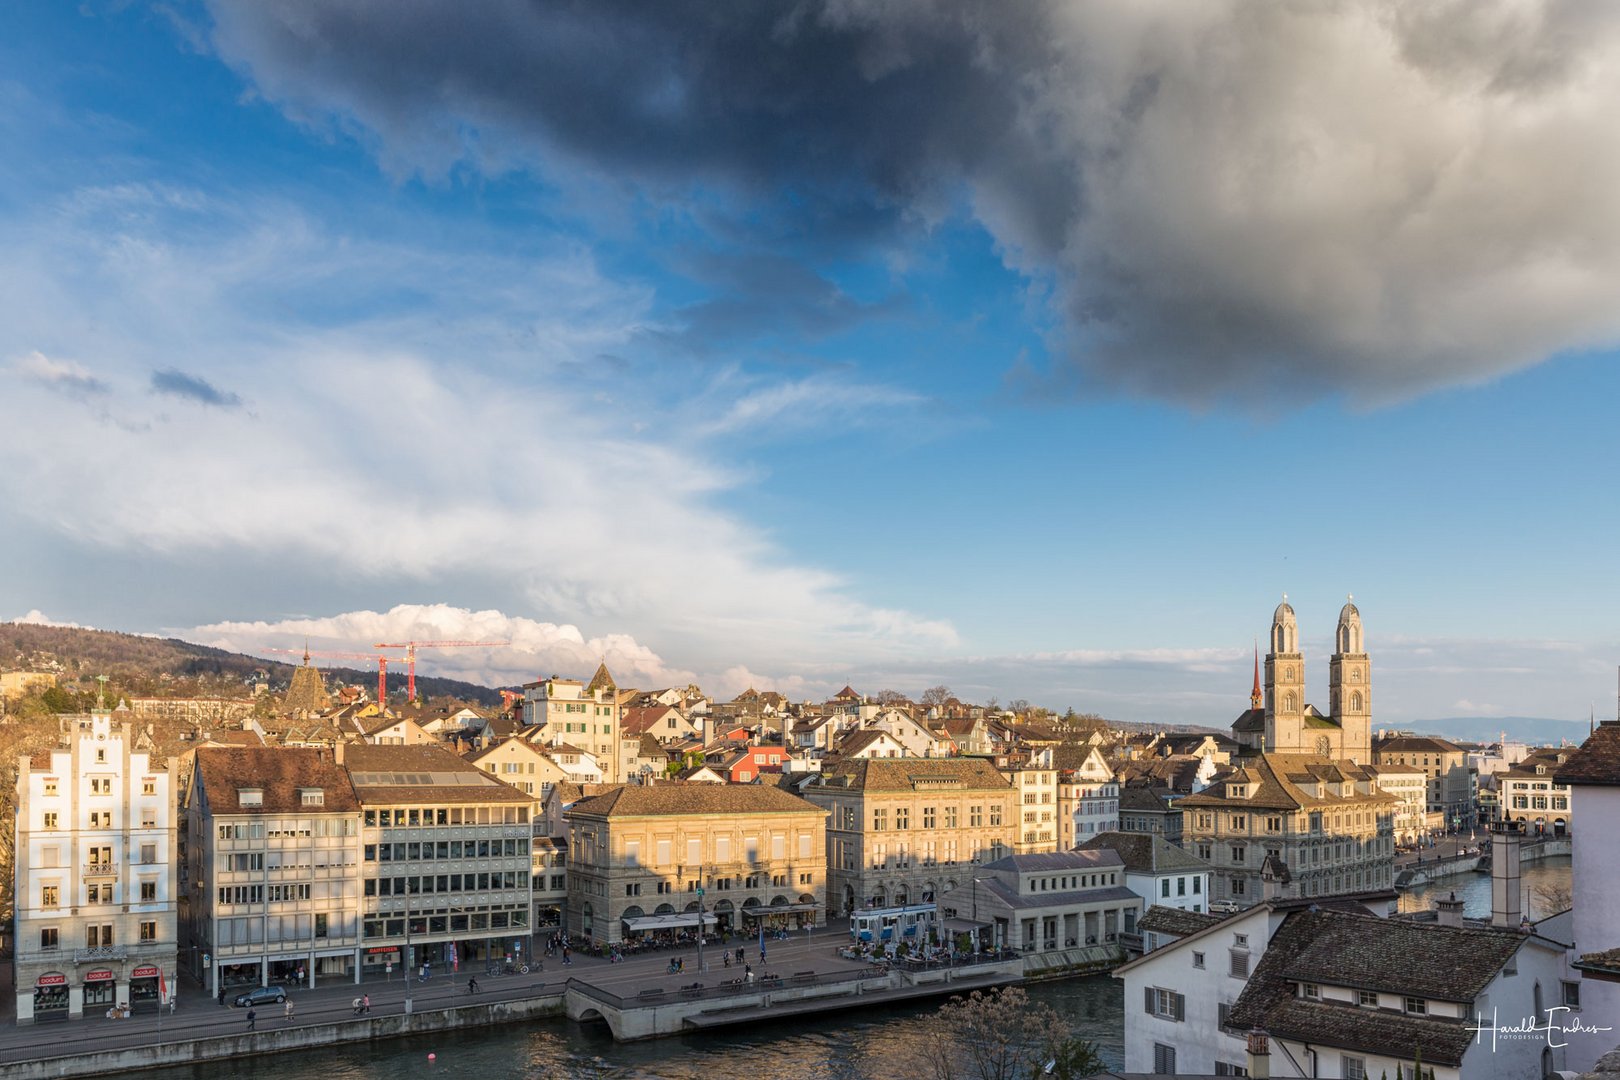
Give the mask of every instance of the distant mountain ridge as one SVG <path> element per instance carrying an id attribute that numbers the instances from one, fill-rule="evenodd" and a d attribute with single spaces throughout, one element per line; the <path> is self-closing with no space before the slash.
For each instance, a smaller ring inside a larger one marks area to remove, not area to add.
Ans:
<path id="1" fill-rule="evenodd" d="M 1505 716 L 1476 716 L 1472 717 L 1454 717 L 1420 720 L 1398 725 L 1375 724 L 1374 729 L 1408 730 L 1421 734 L 1434 735 L 1457 741 L 1492 743 L 1499 741 L 1504 731 L 1509 740 L 1538 745 L 1557 745 L 1564 740 L 1579 744 L 1589 734 L 1589 722 L 1585 720 L 1565 720 L 1541 717 Z"/>
<path id="2" fill-rule="evenodd" d="M 116 689 L 133 682 L 180 678 L 217 677 L 245 686 L 255 671 L 267 672 L 273 687 L 284 687 L 296 664 L 265 659 L 180 640 L 110 631 L 20 623 L 0 623 L 0 670 L 25 669 L 53 659 L 67 678 L 87 679 L 103 674 L 110 676 Z M 496 689 L 465 681 L 417 674 L 418 692 L 424 697 L 448 696 L 485 705 L 499 705 L 500 695 Z M 324 677 L 375 690 L 376 670 L 319 665 Z M 404 691 L 406 675 L 402 670 L 390 670 L 388 677 L 389 692 Z"/>

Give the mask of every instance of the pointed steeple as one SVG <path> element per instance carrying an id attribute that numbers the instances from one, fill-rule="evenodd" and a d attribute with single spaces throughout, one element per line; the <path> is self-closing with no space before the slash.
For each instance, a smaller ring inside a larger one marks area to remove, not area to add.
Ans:
<path id="1" fill-rule="evenodd" d="M 1263 704 L 1263 698 L 1260 680 L 1260 671 L 1257 642 L 1256 640 L 1254 648 L 1254 675 L 1250 701 L 1251 709 L 1261 709 Z"/>
<path id="2" fill-rule="evenodd" d="M 603 660 L 584 692 L 588 695 L 593 695 L 599 690 L 617 690 L 616 685 Z"/>

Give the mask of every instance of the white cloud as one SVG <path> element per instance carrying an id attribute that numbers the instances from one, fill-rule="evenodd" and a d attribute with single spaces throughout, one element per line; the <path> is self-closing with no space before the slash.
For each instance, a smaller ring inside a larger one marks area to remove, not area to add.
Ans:
<path id="1" fill-rule="evenodd" d="M 74 622 L 58 621 L 50 618 L 38 609 L 32 609 L 25 614 L 9 621 L 20 624 L 77 629 L 87 629 Z"/>
<path id="2" fill-rule="evenodd" d="M 0 375 L 11 409 L 0 439 L 9 459 L 0 481 L 6 512 L 85 545 L 178 562 L 202 555 L 272 564 L 288 582 L 345 579 L 416 594 L 446 579 L 484 582 L 559 622 L 605 622 L 639 637 L 680 643 L 684 667 L 746 642 L 751 661 L 954 645 L 949 623 L 863 604 L 832 571 L 787 560 L 761 528 L 717 506 L 746 476 L 666 424 L 635 429 L 634 420 L 675 413 L 693 396 L 732 414 L 734 397 L 771 396 L 768 381 L 672 394 L 656 379 L 593 378 L 592 358 L 631 345 L 650 316 L 647 293 L 605 280 L 586 252 L 570 244 L 523 262 L 347 235 L 275 200 L 220 200 L 141 185 L 78 192 L 29 229 L 13 224 L 0 283 L 10 317 L 0 327 L 0 353 L 25 356 Z M 251 410 L 191 409 L 145 392 L 155 371 L 192 371 L 252 403 Z M 108 392 L 97 410 L 60 400 L 45 382 L 91 378 L 88 367 L 50 359 L 49 351 L 91 358 Z M 852 409 L 883 396 L 872 387 L 850 395 L 830 376 L 815 387 Z M 311 322 L 288 315 L 313 304 L 331 315 Z"/>

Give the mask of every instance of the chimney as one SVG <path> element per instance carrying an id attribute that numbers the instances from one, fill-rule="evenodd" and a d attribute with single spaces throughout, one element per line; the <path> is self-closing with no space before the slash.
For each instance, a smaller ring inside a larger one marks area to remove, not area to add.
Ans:
<path id="1" fill-rule="evenodd" d="M 333 745 L 333 759 L 335 764 L 340 767 L 343 767 L 345 763 L 345 750 L 346 744 L 344 740 L 340 738 Z"/>
<path id="2" fill-rule="evenodd" d="M 1520 878 L 1520 835 L 1517 822 L 1505 821 L 1491 831 L 1491 862 L 1492 926 L 1510 929 L 1519 929 L 1521 919 Z"/>
<path id="3" fill-rule="evenodd" d="M 1456 897 L 1454 890 L 1447 898 L 1435 900 L 1435 907 L 1440 925 L 1458 927 L 1463 926 L 1463 916 L 1464 902 Z"/>
<path id="4" fill-rule="evenodd" d="M 1270 1080 L 1269 1042 L 1267 1034 L 1259 1028 L 1254 1028 L 1247 1034 L 1247 1075 L 1262 1080 Z"/>

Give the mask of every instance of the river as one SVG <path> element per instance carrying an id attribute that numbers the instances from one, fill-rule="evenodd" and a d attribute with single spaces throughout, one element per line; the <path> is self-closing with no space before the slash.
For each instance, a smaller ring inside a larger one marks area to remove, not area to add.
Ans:
<path id="1" fill-rule="evenodd" d="M 1464 914 L 1469 917 L 1488 918 L 1491 913 L 1491 880 L 1489 874 L 1474 872 L 1446 878 L 1420 888 L 1402 892 L 1398 908 L 1402 912 L 1428 910 L 1435 900 L 1453 892 L 1464 901 Z M 1559 856 L 1521 865 L 1521 908 L 1534 921 L 1557 912 L 1547 909 L 1548 892 L 1571 889 L 1572 859 L 1568 856 Z"/>
<path id="2" fill-rule="evenodd" d="M 938 1003 L 833 1014 L 821 1019 L 628 1044 L 615 1044 L 603 1026 L 580 1026 L 565 1020 L 482 1029 L 142 1073 L 153 1080 L 396 1080 L 406 1077 L 431 1077 L 437 1080 L 505 1080 L 511 1078 L 574 1080 L 603 1077 L 708 1080 L 745 1074 L 759 1080 L 872 1080 L 919 1075 L 918 1048 L 922 1033 L 921 1017 L 939 1007 Z M 1027 986 L 1031 999 L 1048 1004 L 1070 1020 L 1082 1036 L 1095 1040 L 1107 1065 L 1123 1067 L 1123 1017 L 1121 984 L 1103 976 Z"/>

